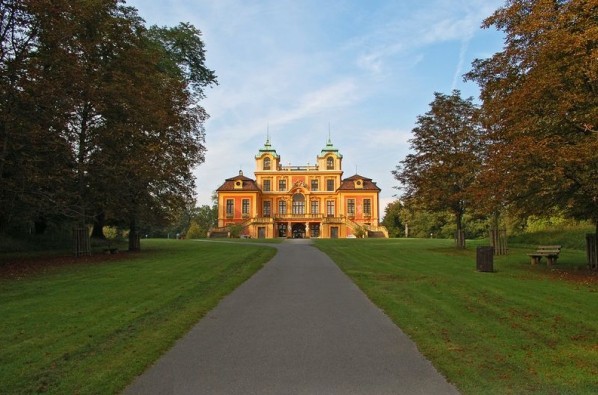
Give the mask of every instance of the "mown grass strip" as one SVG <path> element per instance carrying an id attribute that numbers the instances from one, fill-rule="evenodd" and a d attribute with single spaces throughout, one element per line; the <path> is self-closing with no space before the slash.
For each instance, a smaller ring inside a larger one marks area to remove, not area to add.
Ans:
<path id="1" fill-rule="evenodd" d="M 593 277 L 586 277 L 574 269 L 584 265 L 583 251 L 563 250 L 558 267 L 566 267 L 570 273 L 550 269 L 545 266 L 531 267 L 525 249 L 511 249 L 507 257 L 494 257 L 495 273 L 480 273 L 475 270 L 475 248 L 462 251 L 453 249 L 450 241 L 440 240 L 318 240 L 316 245 L 330 256 L 380 308 L 384 310 L 395 323 L 415 341 L 422 352 L 439 370 L 465 394 L 507 394 L 511 393 L 564 394 L 593 394 L 598 392 L 598 350 L 596 338 L 598 331 L 598 284 Z"/>
<path id="2" fill-rule="evenodd" d="M 14 394 L 45 393 L 117 393 L 154 361 L 224 297 L 258 270 L 276 253 L 274 249 L 258 245 L 243 245 L 167 240 L 143 240 L 143 253 L 133 259 L 57 267 L 48 272 L 19 279 L 0 279 L 0 393 Z"/>

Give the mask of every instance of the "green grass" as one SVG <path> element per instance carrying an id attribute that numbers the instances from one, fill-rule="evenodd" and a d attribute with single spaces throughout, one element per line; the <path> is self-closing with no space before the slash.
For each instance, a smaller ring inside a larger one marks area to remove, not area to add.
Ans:
<path id="1" fill-rule="evenodd" d="M 247 279 L 275 254 L 275 249 L 259 246 L 167 240 L 142 240 L 143 252 L 130 259 L 55 267 L 39 274 L 19 279 L 0 279 L 0 394 L 59 393 L 63 394 L 118 393 L 137 375 L 141 373 L 204 315 L 217 304 L 219 300 Z"/>
<path id="2" fill-rule="evenodd" d="M 598 287 L 596 281 L 576 268 L 584 266 L 584 251 L 563 249 L 558 267 L 568 270 L 550 269 L 544 265 L 531 267 L 526 253 L 529 249 L 515 248 L 505 257 L 494 257 L 495 273 L 481 273 L 475 271 L 475 248 L 455 250 L 451 241 L 402 239 L 317 240 L 316 246 L 326 252 L 393 321 L 416 342 L 423 354 L 464 394 L 594 394 L 598 392 L 598 318 Z"/>

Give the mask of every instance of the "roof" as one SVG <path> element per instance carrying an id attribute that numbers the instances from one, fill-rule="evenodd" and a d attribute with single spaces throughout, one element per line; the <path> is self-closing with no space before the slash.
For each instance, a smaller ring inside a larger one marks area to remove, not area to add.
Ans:
<path id="1" fill-rule="evenodd" d="M 381 191 L 381 190 L 372 179 L 356 174 L 352 176 L 341 181 L 341 184 L 338 190 L 364 190 Z M 355 181 L 360 180 L 363 182 L 363 187 L 359 189 L 355 187 Z"/>
<path id="2" fill-rule="evenodd" d="M 226 179 L 224 183 L 216 191 L 258 191 L 260 190 L 254 180 L 250 178 L 246 177 L 241 172 L 238 176 Z M 238 180 L 242 182 L 242 188 L 235 188 L 235 184 Z"/>
<path id="3" fill-rule="evenodd" d="M 326 145 L 322 150 L 320 156 L 321 157 L 325 156 L 326 154 L 331 153 L 335 154 L 337 158 L 343 158 L 342 154 L 340 154 L 338 149 L 334 147 L 332 143 L 330 138 L 329 138 Z"/>
<path id="4" fill-rule="evenodd" d="M 264 147 L 259 149 L 259 153 L 260 154 L 256 155 L 256 159 L 267 153 L 271 154 L 273 157 L 278 159 L 279 157 L 275 149 L 272 148 L 269 137 L 268 137 L 264 145 Z"/>

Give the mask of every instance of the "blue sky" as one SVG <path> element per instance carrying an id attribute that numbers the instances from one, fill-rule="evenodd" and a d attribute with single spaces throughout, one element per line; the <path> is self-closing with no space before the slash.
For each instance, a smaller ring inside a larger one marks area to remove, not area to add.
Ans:
<path id="1" fill-rule="evenodd" d="M 503 4 L 503 0 L 154 0 L 128 0 L 127 4 L 136 8 L 149 25 L 173 26 L 181 22 L 189 22 L 202 31 L 207 53 L 207 66 L 216 72 L 220 84 L 208 90 L 203 105 L 211 116 L 206 125 L 207 161 L 196 169 L 198 204 L 210 204 L 211 194 L 225 179 L 236 175 L 240 169 L 251 178 L 255 169 L 254 156 L 265 142 L 268 128 L 272 144 L 285 164 L 301 165 L 314 162 L 330 135 L 333 143 L 343 155 L 344 178 L 356 173 L 373 179 L 381 189 L 381 216 L 387 203 L 395 199 L 397 183 L 390 173 L 409 152 L 409 138 L 419 116 L 428 111 L 434 92 L 449 93 L 454 89 L 460 89 L 463 97 L 478 97 L 478 87 L 470 82 L 464 84 L 462 77 L 474 59 L 488 57 L 502 48 L 502 35 L 495 31 L 480 28 L 482 20 Z"/>

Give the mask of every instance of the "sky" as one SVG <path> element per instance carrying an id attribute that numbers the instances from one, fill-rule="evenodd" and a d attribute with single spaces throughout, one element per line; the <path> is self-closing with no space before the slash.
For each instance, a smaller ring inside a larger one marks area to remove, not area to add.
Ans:
<path id="1" fill-rule="evenodd" d="M 343 156 L 343 178 L 358 174 L 372 179 L 381 189 L 380 197 L 381 217 L 387 204 L 398 197 L 397 183 L 391 173 L 410 151 L 409 141 L 418 116 L 428 112 L 435 92 L 449 94 L 455 89 L 461 90 L 462 97 L 478 99 L 479 89 L 475 83 L 463 81 L 462 75 L 469 70 L 474 59 L 489 57 L 503 48 L 503 35 L 495 30 L 481 28 L 482 21 L 504 4 L 503 0 L 145 0 L 126 0 L 127 5 L 134 6 L 148 25 L 172 26 L 188 21 L 202 32 L 206 50 L 206 64 L 218 77 L 218 85 L 207 89 L 202 105 L 211 117 L 205 124 L 207 152 L 205 162 L 195 169 L 198 205 L 211 204 L 212 193 L 228 178 L 236 176 L 241 169 L 245 176 L 254 178 L 255 156 L 264 144 L 268 135 L 283 164 L 302 165 L 313 164 L 329 138 Z"/>

